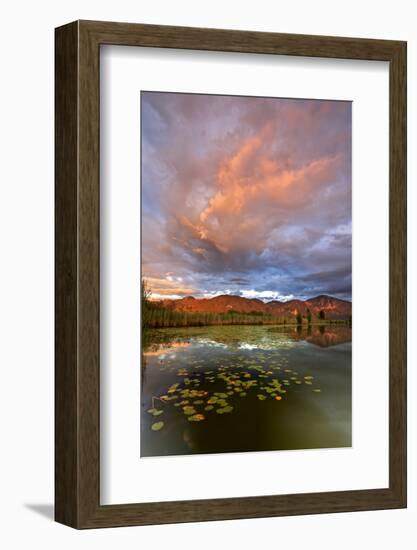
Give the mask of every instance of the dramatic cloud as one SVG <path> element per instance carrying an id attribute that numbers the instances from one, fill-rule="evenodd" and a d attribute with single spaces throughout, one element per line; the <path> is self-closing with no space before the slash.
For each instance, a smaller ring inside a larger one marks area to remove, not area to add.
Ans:
<path id="1" fill-rule="evenodd" d="M 142 96 L 142 269 L 155 297 L 210 296 L 226 293 L 269 300 L 274 299 L 308 298 L 321 293 L 351 299 L 351 102 L 308 100 L 298 100 L 144 92 Z"/>

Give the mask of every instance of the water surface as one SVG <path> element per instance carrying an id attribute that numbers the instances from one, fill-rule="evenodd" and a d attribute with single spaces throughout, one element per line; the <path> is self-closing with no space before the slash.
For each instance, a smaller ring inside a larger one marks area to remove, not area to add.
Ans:
<path id="1" fill-rule="evenodd" d="M 264 326 L 217 326 L 170 329 L 157 329 L 146 331 L 143 347 L 141 401 L 141 456 L 152 456 L 232 452 L 347 447 L 351 446 L 351 330 L 348 326 L 328 325 L 307 328 Z"/>

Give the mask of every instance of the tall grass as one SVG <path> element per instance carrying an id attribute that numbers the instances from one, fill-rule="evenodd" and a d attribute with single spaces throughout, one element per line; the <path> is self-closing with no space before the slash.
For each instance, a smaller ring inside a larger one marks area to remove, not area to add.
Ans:
<path id="1" fill-rule="evenodd" d="M 147 328 L 184 327 L 215 325 L 247 325 L 280 324 L 284 325 L 288 323 L 284 318 L 265 314 L 260 314 L 231 313 L 187 312 L 177 311 L 171 308 L 165 308 L 154 304 L 148 311 L 145 323 Z"/>

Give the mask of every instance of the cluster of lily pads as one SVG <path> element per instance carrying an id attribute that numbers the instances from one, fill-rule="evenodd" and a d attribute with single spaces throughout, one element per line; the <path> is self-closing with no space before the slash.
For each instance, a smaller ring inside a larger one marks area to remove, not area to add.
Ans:
<path id="1" fill-rule="evenodd" d="M 268 365 L 265 365 L 266 359 L 264 354 L 257 353 L 255 358 L 237 357 L 238 363 L 223 364 L 212 370 L 199 371 L 199 367 L 203 365 L 204 361 L 192 361 L 190 371 L 185 367 L 177 368 L 170 365 L 170 361 L 161 360 L 161 370 L 168 369 L 176 373 L 180 380 L 170 386 L 164 394 L 152 397 L 152 407 L 147 412 L 153 416 L 155 420 L 150 427 L 154 431 L 160 431 L 164 426 L 164 422 L 159 418 L 164 412 L 163 408 L 154 406 L 156 401 L 163 405 L 172 404 L 182 412 L 190 422 L 200 422 L 206 420 L 208 414 L 215 413 L 220 415 L 233 413 L 235 406 L 230 403 L 231 399 L 236 404 L 235 398 L 245 398 L 249 392 L 256 393 L 257 400 L 262 401 L 271 399 L 277 402 L 281 401 L 292 384 L 297 385 L 313 386 L 314 379 L 312 375 L 301 376 L 294 370 L 286 368 L 288 361 L 285 357 L 280 356 L 274 361 L 269 360 Z M 210 385 L 216 383 L 216 389 L 220 382 L 223 386 L 223 391 L 209 391 Z M 311 388 L 313 392 L 318 393 L 322 391 L 318 388 Z"/>

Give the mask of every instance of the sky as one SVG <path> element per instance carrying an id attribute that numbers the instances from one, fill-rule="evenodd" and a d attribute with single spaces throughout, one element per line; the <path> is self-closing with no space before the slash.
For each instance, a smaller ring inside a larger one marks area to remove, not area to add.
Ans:
<path id="1" fill-rule="evenodd" d="M 270 300 L 306 299 L 323 294 L 351 300 L 351 102 L 148 92 L 141 92 L 141 155 L 142 273 L 155 299 L 192 296 L 199 298 L 227 294 Z"/>

